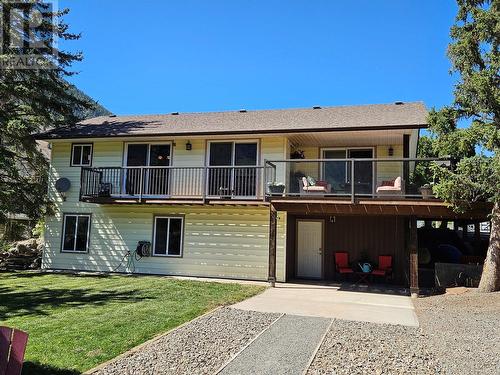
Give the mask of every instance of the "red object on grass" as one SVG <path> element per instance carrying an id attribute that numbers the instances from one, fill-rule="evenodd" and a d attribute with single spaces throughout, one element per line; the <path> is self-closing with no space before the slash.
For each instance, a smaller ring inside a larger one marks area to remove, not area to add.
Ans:
<path id="1" fill-rule="evenodd" d="M 336 269 L 338 273 L 342 274 L 349 273 L 353 273 L 353 271 L 351 267 L 349 267 L 348 257 L 348 253 L 346 252 L 336 252 L 335 255 L 335 259 Z"/>
<path id="2" fill-rule="evenodd" d="M 28 339 L 28 334 L 20 330 L 3 326 L 0 326 L 0 375 L 21 375 L 25 351 Z"/>

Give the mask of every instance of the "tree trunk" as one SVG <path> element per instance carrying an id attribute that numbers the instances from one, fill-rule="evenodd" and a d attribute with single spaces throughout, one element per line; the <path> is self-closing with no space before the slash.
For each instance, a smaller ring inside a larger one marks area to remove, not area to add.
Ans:
<path id="1" fill-rule="evenodd" d="M 496 202 L 493 208 L 491 218 L 491 226 L 490 241 L 483 269 L 483 271 L 478 290 L 480 292 L 492 292 L 500 290 L 500 206 L 498 202 Z"/>

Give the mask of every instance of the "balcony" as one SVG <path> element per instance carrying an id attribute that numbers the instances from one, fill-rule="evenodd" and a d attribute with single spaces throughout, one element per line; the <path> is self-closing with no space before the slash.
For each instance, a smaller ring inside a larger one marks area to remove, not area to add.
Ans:
<path id="1" fill-rule="evenodd" d="M 265 161 L 264 172 L 264 178 L 266 189 L 266 196 L 269 200 L 290 199 L 304 200 L 309 199 L 323 199 L 355 202 L 362 199 L 397 200 L 430 200 L 435 199 L 431 186 L 433 182 L 433 168 L 438 166 L 451 167 L 450 159 L 426 158 L 388 158 L 384 159 L 368 158 L 360 159 L 298 159 Z"/>
<path id="2" fill-rule="evenodd" d="M 189 167 L 162 166 L 160 167 L 108 167 L 82 168 L 80 186 L 80 201 L 95 203 L 128 203 L 132 202 L 159 203 L 166 201 L 195 202 L 202 203 L 207 200 L 262 200 L 262 166 L 211 166 Z"/>
<path id="3" fill-rule="evenodd" d="M 106 167 L 82 168 L 81 174 L 80 201 L 94 203 L 135 203 L 188 202 L 199 203 L 219 201 L 223 202 L 294 200 L 318 200 L 341 201 L 347 203 L 355 203 L 360 200 L 382 200 L 386 201 L 409 200 L 432 200 L 436 198 L 429 186 L 433 181 L 432 169 L 438 166 L 451 167 L 451 160 L 434 158 L 418 159 L 405 158 L 400 159 L 392 158 L 383 159 L 366 158 L 362 159 L 314 159 L 266 160 L 263 166 L 209 166 L 187 167 L 174 166 L 140 167 Z"/>

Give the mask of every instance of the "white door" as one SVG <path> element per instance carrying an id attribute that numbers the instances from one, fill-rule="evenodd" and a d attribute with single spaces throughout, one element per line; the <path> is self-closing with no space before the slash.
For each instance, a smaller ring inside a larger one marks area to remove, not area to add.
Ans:
<path id="1" fill-rule="evenodd" d="M 321 220 L 314 221 L 298 220 L 297 225 L 297 277 L 302 278 L 316 278 L 318 279 L 322 277 L 323 227 L 323 221 Z"/>

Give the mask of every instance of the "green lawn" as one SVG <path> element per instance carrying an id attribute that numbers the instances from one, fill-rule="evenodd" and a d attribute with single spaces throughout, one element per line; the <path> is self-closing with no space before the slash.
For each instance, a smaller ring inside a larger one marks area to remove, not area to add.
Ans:
<path id="1" fill-rule="evenodd" d="M 29 338 L 23 374 L 75 374 L 89 369 L 161 333 L 179 325 L 217 306 L 236 302 L 263 291 L 263 287 L 247 285 L 177 280 L 151 276 L 87 276 L 23 272 L 19 273 L 0 273 L 0 324 L 18 328 L 29 332 Z"/>

